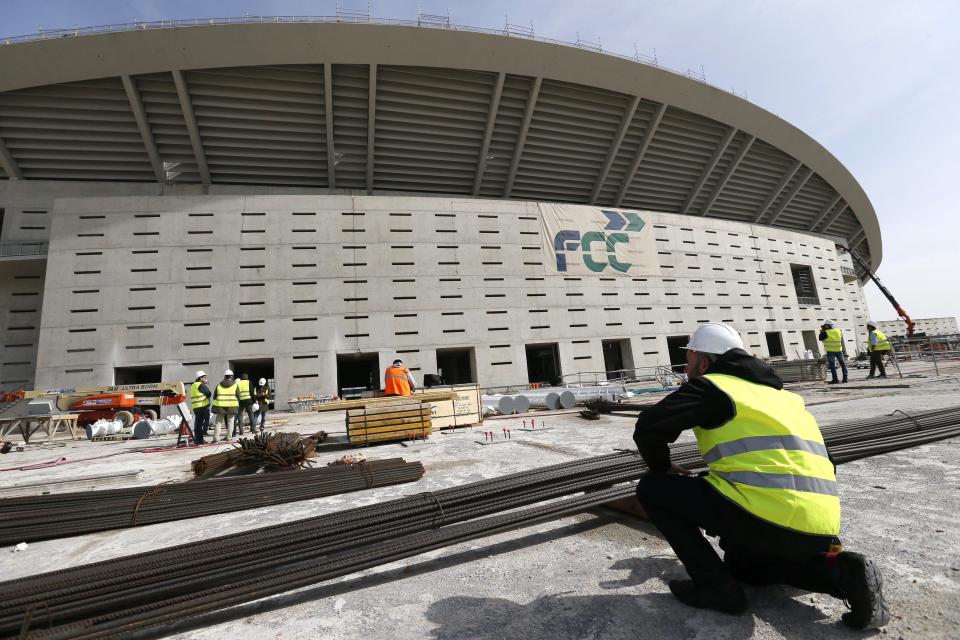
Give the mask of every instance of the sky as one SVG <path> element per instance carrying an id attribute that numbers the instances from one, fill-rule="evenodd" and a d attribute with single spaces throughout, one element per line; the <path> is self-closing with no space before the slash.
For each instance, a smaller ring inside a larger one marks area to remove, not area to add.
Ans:
<path id="1" fill-rule="evenodd" d="M 830 150 L 858 180 L 875 207 L 883 235 L 883 260 L 877 274 L 912 318 L 960 316 L 960 279 L 956 275 L 960 225 L 955 187 L 960 180 L 960 128 L 955 114 L 960 103 L 960 2 L 951 0 L 624 0 L 617 2 L 601 0 L 462 1 L 446 0 L 340 0 L 342 9 L 366 11 L 377 17 L 414 19 L 418 12 L 447 15 L 455 24 L 499 28 L 506 23 L 532 26 L 536 35 L 570 41 L 582 39 L 619 53 L 656 54 L 661 64 L 679 71 L 702 68 L 708 82 L 737 93 L 795 125 Z M 335 0 L 0 0 L 0 36 L 27 34 L 42 28 L 75 27 L 160 19 L 254 15 L 335 15 Z M 877 320 L 894 318 L 896 314 L 873 283 L 866 290 L 871 314 Z"/>

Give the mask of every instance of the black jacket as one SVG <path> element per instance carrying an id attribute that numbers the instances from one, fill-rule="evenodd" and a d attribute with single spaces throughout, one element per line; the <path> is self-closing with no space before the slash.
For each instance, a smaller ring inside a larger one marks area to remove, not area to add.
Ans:
<path id="1" fill-rule="evenodd" d="M 651 470 L 657 472 L 667 472 L 671 466 L 669 444 L 676 441 L 682 431 L 698 426 L 705 429 L 720 427 L 736 415 L 733 400 L 706 378 L 699 377 L 685 383 L 678 389 L 650 408 L 642 412 L 638 418 L 633 438 L 640 453 Z M 783 382 L 767 364 L 740 349 L 732 349 L 718 358 L 706 372 L 730 375 L 779 390 L 783 388 Z"/>

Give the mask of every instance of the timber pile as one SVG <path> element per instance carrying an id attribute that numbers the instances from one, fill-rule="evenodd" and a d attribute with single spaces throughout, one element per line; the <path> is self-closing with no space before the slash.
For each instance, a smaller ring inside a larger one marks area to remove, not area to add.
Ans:
<path id="1" fill-rule="evenodd" d="M 408 396 L 379 402 L 374 405 L 347 410 L 346 425 L 349 442 L 354 445 L 361 445 L 378 442 L 426 438 L 432 433 L 431 403 L 419 400 L 417 396 Z"/>
<path id="2" fill-rule="evenodd" d="M 277 471 L 303 468 L 311 463 L 310 458 L 314 457 L 317 443 L 322 442 L 327 438 L 326 432 L 320 431 L 310 436 L 304 437 L 294 433 L 260 433 L 251 438 L 240 438 L 238 447 L 231 450 L 205 456 L 191 463 L 192 470 L 196 478 L 207 478 L 232 469 L 247 473 L 254 473 L 259 470 L 270 471 Z"/>

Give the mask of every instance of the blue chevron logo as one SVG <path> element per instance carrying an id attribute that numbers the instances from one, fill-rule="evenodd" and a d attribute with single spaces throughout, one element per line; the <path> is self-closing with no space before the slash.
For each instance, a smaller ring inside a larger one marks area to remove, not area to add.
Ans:
<path id="1" fill-rule="evenodd" d="M 634 231 L 638 232 L 642 230 L 645 223 L 636 212 L 622 212 L 606 210 L 601 211 L 608 219 L 608 223 L 604 229 L 617 231 L 622 230 L 626 232 Z"/>

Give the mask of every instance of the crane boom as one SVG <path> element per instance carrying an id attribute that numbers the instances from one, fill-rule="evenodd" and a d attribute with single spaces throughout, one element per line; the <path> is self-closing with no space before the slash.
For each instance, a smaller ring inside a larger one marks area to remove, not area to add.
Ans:
<path id="1" fill-rule="evenodd" d="M 907 326 L 907 330 L 906 335 L 908 339 L 912 337 L 914 332 L 914 323 L 908 314 L 902 308 L 888 289 L 883 284 L 877 276 L 860 256 L 855 251 L 848 247 L 843 245 L 837 245 L 843 250 L 849 253 L 854 261 L 858 264 L 877 286 L 878 288 L 892 305 L 900 317 L 903 318 Z"/>

